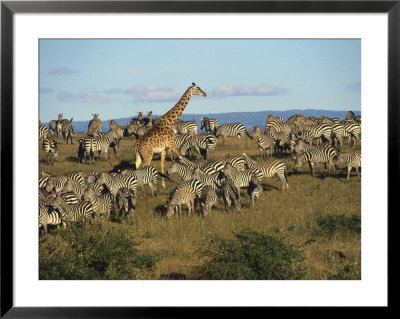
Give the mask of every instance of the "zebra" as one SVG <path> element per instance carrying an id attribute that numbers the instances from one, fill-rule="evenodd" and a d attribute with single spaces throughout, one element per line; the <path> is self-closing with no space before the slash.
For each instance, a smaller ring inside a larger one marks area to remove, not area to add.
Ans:
<path id="1" fill-rule="evenodd" d="M 257 137 L 257 145 L 260 152 L 260 157 L 265 160 L 268 159 L 268 155 L 267 150 L 270 150 L 270 156 L 272 156 L 272 150 L 275 146 L 275 142 L 273 138 L 270 134 L 264 134 L 262 131 L 260 126 L 254 126 L 252 134 L 253 134 L 253 136 Z"/>
<path id="2" fill-rule="evenodd" d="M 253 175 L 250 181 L 248 189 L 248 194 L 252 200 L 252 206 L 254 209 L 255 201 L 259 198 L 260 198 L 263 192 L 263 188 L 256 174 L 253 174 Z"/>
<path id="3" fill-rule="evenodd" d="M 271 129 L 269 128 L 273 128 L 278 132 L 284 131 L 287 135 L 288 134 L 290 133 L 292 129 L 292 125 L 290 123 L 286 123 L 282 121 L 278 120 L 274 120 L 270 121 L 267 120 L 264 126 L 264 133 L 265 133 Z"/>
<path id="4" fill-rule="evenodd" d="M 230 163 L 226 163 L 224 168 L 221 172 L 222 176 L 228 179 L 231 179 L 237 189 L 240 198 L 240 188 L 243 187 L 248 187 L 253 174 L 256 174 L 260 181 L 262 180 L 263 174 L 261 170 L 257 168 L 251 168 L 244 171 L 240 171 L 233 167 Z"/>
<path id="5" fill-rule="evenodd" d="M 223 181 L 222 186 L 221 184 L 220 194 L 224 201 L 226 211 L 230 209 L 233 202 L 233 205 L 238 212 L 242 211 L 241 210 L 241 199 L 236 187 L 232 181 L 232 180 L 228 179 L 228 180 Z"/>
<path id="6" fill-rule="evenodd" d="M 334 167 L 333 165 L 334 161 L 338 154 L 332 146 L 328 144 L 323 144 L 318 147 L 304 152 L 297 157 L 295 157 L 295 161 L 294 172 L 296 173 L 303 163 L 307 161 L 310 168 L 311 176 L 314 176 L 314 169 L 315 164 L 322 163 L 324 164 L 325 170 L 328 168 L 328 171 L 334 171 Z"/>
<path id="7" fill-rule="evenodd" d="M 331 127 L 332 128 L 331 132 L 332 144 L 334 147 L 337 143 L 337 146 L 339 149 L 342 148 L 343 144 L 343 137 L 350 135 L 345 131 L 345 126 L 341 123 L 333 123 Z"/>
<path id="8" fill-rule="evenodd" d="M 135 192 L 137 188 L 138 182 L 134 177 L 127 175 L 128 176 L 124 176 L 116 175 L 118 176 L 113 176 L 108 173 L 104 172 L 100 172 L 96 180 L 96 181 L 99 185 L 104 184 L 108 189 L 114 199 L 114 204 L 116 204 L 116 195 L 119 189 L 123 187 L 127 188 Z"/>
<path id="9" fill-rule="evenodd" d="M 354 145 L 362 143 L 361 142 L 361 126 L 359 123 L 355 122 L 350 123 L 348 122 L 344 124 L 345 133 L 346 132 L 347 132 L 349 136 L 348 137 L 348 144 L 350 144 L 351 137 L 352 139 L 353 137 L 354 141 L 352 146 L 354 147 Z"/>
<path id="10" fill-rule="evenodd" d="M 207 159 L 209 153 L 214 154 L 214 150 L 216 145 L 217 139 L 214 135 L 207 132 L 208 133 L 205 133 L 193 134 L 191 138 L 186 140 L 180 147 L 181 155 L 184 156 L 187 150 L 193 147 L 197 153 L 198 159 L 201 157 L 201 151 L 199 150 L 205 150 L 205 159 Z"/>
<path id="11" fill-rule="evenodd" d="M 319 140 L 323 138 L 325 138 L 330 144 L 331 142 L 332 129 L 330 124 L 323 123 L 315 126 L 311 127 L 308 129 L 310 137 L 307 138 L 310 139 L 315 140 L 317 145 L 319 145 Z"/>
<path id="12" fill-rule="evenodd" d="M 166 172 L 167 175 L 172 175 L 170 174 L 176 173 L 181 177 L 183 181 L 190 180 L 192 175 L 193 170 L 189 168 L 183 164 L 178 162 L 173 162 L 169 169 Z"/>
<path id="13" fill-rule="evenodd" d="M 245 133 L 249 138 L 253 139 L 253 138 L 247 131 L 245 126 L 241 123 L 232 123 L 228 124 L 224 124 L 218 127 L 215 134 L 217 138 L 222 135 L 223 143 L 225 146 L 226 144 L 225 137 L 228 136 L 236 136 L 238 137 L 239 145 L 240 143 L 241 138 L 245 139 Z"/>
<path id="14" fill-rule="evenodd" d="M 44 151 L 46 154 L 46 162 L 49 166 L 49 164 L 54 164 L 54 162 L 58 157 L 58 148 L 57 143 L 53 138 L 49 137 L 48 137 L 43 140 L 42 147 Z"/>
<path id="15" fill-rule="evenodd" d="M 185 185 L 185 186 L 174 189 L 166 205 L 165 206 L 167 211 L 166 215 L 169 219 L 175 213 L 177 208 L 178 215 L 181 215 L 182 211 L 182 205 L 187 205 L 189 212 L 189 214 L 195 211 L 194 202 L 196 197 L 196 193 L 194 189 L 189 185 Z"/>
<path id="16" fill-rule="evenodd" d="M 55 135 L 57 131 L 57 138 L 58 136 L 57 125 L 57 121 L 55 120 L 51 120 L 49 123 L 49 127 L 51 136 Z"/>
<path id="17" fill-rule="evenodd" d="M 297 156 L 304 152 L 318 147 L 308 143 L 304 140 L 300 138 L 296 142 L 293 149 L 293 153 L 297 155 Z"/>
<path id="18" fill-rule="evenodd" d="M 68 144 L 68 140 L 70 140 L 71 144 L 75 144 L 74 133 L 74 128 L 72 123 L 72 119 L 70 122 L 66 123 L 62 126 L 62 131 L 63 137 L 66 142 L 66 144 Z"/>
<path id="19" fill-rule="evenodd" d="M 60 176 L 45 176 L 40 178 L 39 181 L 39 187 L 41 188 L 45 188 L 47 192 L 51 193 L 54 189 L 55 192 L 61 192 L 64 186 L 70 178 L 71 179 L 76 181 L 82 186 L 83 186 L 85 182 L 80 172 L 75 172 L 68 175 Z"/>
<path id="20" fill-rule="evenodd" d="M 116 195 L 117 201 L 117 206 L 119 210 L 123 212 L 123 218 L 129 218 L 129 216 L 132 216 L 135 210 L 137 203 L 137 197 L 136 193 L 131 191 L 130 189 L 124 187 L 119 189 Z"/>
<path id="21" fill-rule="evenodd" d="M 69 178 L 62 188 L 62 192 L 71 192 L 75 195 L 80 199 L 83 197 L 84 193 L 84 187 L 86 187 L 82 185 L 78 182 L 74 180 L 70 179 Z"/>
<path id="22" fill-rule="evenodd" d="M 43 203 L 39 202 L 39 230 L 42 226 L 44 231 L 44 232 L 47 236 L 48 230 L 48 225 L 53 225 L 57 226 L 61 224 L 65 229 L 66 225 L 66 224 L 62 219 L 59 213 L 56 211 L 52 209 L 51 205 L 48 206 Z"/>
<path id="23" fill-rule="evenodd" d="M 83 161 L 85 157 L 89 157 L 89 164 L 91 165 L 94 160 L 94 155 L 97 150 L 100 154 L 100 156 L 105 158 L 106 160 L 110 158 L 108 158 L 108 154 L 109 148 L 113 146 L 116 157 L 119 151 L 119 142 L 121 135 L 115 130 L 109 130 L 107 133 L 101 134 L 97 137 L 92 137 L 88 136 L 80 138 L 80 146 L 78 150 L 78 158 L 80 155 L 80 160 Z"/>
<path id="24" fill-rule="evenodd" d="M 338 166 L 343 163 L 346 163 L 347 167 L 347 180 L 349 180 L 350 175 L 353 168 L 356 170 L 358 178 L 361 178 L 359 171 L 359 169 L 361 166 L 361 154 L 359 153 L 340 153 L 337 158 L 335 162 L 335 166 Z"/>
<path id="25" fill-rule="evenodd" d="M 129 176 L 135 178 L 137 181 L 139 186 L 143 189 L 144 185 L 149 185 L 152 195 L 155 197 L 157 194 L 158 177 L 159 173 L 158 172 L 153 166 L 149 165 L 137 170 L 126 169 L 120 172 L 121 177 L 122 176 Z"/>
<path id="26" fill-rule="evenodd" d="M 48 129 L 47 127 L 43 125 L 39 125 L 39 139 L 43 140 L 41 141 L 43 142 L 45 138 L 49 137 L 48 136 Z"/>
<path id="27" fill-rule="evenodd" d="M 135 123 L 130 123 L 126 128 L 126 133 L 129 137 L 129 135 L 134 135 L 136 139 L 137 139 L 145 134 L 152 126 L 144 126 L 141 124 L 137 122 L 133 122 Z"/>
<path id="28" fill-rule="evenodd" d="M 207 186 L 206 185 L 203 189 L 200 200 L 201 210 L 203 217 L 204 217 L 210 214 L 212 209 L 212 206 L 215 206 L 218 201 L 218 198 L 215 189 L 211 187 Z"/>
<path id="29" fill-rule="evenodd" d="M 219 124 L 217 119 L 211 119 L 207 117 L 202 117 L 200 118 L 201 124 L 200 130 L 205 129 L 206 132 L 209 132 L 215 135 Z"/>
<path id="30" fill-rule="evenodd" d="M 101 119 L 98 118 L 99 114 L 92 114 L 93 117 L 94 118 L 90 120 L 88 126 L 88 134 L 96 137 L 98 133 L 102 131 L 102 123 Z"/>
<path id="31" fill-rule="evenodd" d="M 89 185 L 83 193 L 83 199 L 90 202 L 92 206 L 95 213 L 95 217 L 100 217 L 109 216 L 110 212 L 111 212 L 113 201 L 112 197 L 110 193 L 106 193 L 99 196 L 98 194 L 92 185 Z"/>
<path id="32" fill-rule="evenodd" d="M 183 121 L 177 120 L 179 121 L 175 122 L 172 129 L 175 134 L 192 133 L 197 135 L 198 125 L 195 121 Z"/>
<path id="33" fill-rule="evenodd" d="M 177 150 L 178 149 L 179 150 L 182 156 L 184 156 L 186 152 L 186 150 L 190 148 L 190 140 L 192 139 L 193 135 L 194 134 L 188 133 L 184 133 L 182 134 L 177 134 L 174 139 L 174 144 Z M 175 157 L 174 153 L 170 150 L 168 149 L 170 156 L 171 160 L 175 159 Z M 191 153 L 190 156 L 191 158 Z"/>
<path id="34" fill-rule="evenodd" d="M 75 222 L 84 219 L 88 218 L 92 219 L 95 213 L 93 207 L 89 201 L 82 201 L 77 204 L 68 204 L 64 201 L 60 195 L 57 195 L 55 200 L 53 201 L 52 206 L 59 211 L 61 218 L 64 222 Z"/>
<path id="35" fill-rule="evenodd" d="M 210 187 L 214 189 L 217 189 L 220 185 L 221 184 L 219 178 L 218 180 L 218 176 L 212 176 L 202 171 L 198 168 L 195 168 L 191 176 L 191 178 L 197 179 L 198 180 L 204 183 L 205 185 Z"/>
<path id="36" fill-rule="evenodd" d="M 271 162 L 265 163 L 258 163 L 252 159 L 245 153 L 243 153 L 243 157 L 244 157 L 247 168 L 256 168 L 262 172 L 262 178 L 260 178 L 260 183 L 263 178 L 269 178 L 277 175 L 280 179 L 282 183 L 282 191 L 289 188 L 288 180 L 288 176 L 285 163 L 281 161 L 277 160 Z"/>
<path id="37" fill-rule="evenodd" d="M 283 150 L 285 150 L 285 154 L 288 149 L 292 152 L 292 139 L 291 137 L 293 136 L 291 132 L 281 131 L 277 131 L 275 127 L 271 126 L 266 132 L 266 136 L 267 135 L 271 136 L 274 141 L 274 148 L 275 154 L 276 154 L 280 153 L 282 156 Z"/>

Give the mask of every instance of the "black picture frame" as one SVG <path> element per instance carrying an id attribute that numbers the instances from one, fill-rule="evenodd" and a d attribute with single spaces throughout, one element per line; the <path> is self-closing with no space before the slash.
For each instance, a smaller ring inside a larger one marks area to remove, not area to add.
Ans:
<path id="1" fill-rule="evenodd" d="M 239 12 L 254 13 L 258 12 L 285 13 L 388 13 L 388 21 L 388 150 L 389 154 L 388 197 L 389 209 L 388 214 L 395 207 L 397 192 L 396 185 L 399 179 L 399 137 L 400 125 L 398 125 L 400 100 L 400 0 L 392 1 L 281 1 L 273 1 L 1 1 L 1 217 L 1 313 L 1 317 L 10 318 L 93 318 L 164 317 L 172 318 L 186 316 L 194 310 L 183 307 L 157 308 L 103 307 L 89 307 L 85 308 L 73 307 L 52 308 L 48 307 L 33 308 L 13 307 L 13 222 L 12 218 L 13 206 L 13 172 L 13 65 L 13 17 L 15 13 L 118 13 L 135 12 L 186 13 L 201 12 L 208 13 Z M 205 308 L 195 309 L 196 316 L 212 313 L 216 315 L 241 315 L 242 310 L 249 316 L 255 311 L 271 311 L 275 309 L 253 308 L 250 313 L 248 309 Z M 338 308 L 331 310 L 334 315 Z M 386 309 L 390 309 L 390 299 Z M 388 240 L 389 251 L 390 247 L 389 235 Z"/>

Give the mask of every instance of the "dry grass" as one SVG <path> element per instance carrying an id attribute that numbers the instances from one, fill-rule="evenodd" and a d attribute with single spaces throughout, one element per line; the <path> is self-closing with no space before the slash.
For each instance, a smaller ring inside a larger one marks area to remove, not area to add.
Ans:
<path id="1" fill-rule="evenodd" d="M 289 190 L 281 192 L 281 182 L 277 176 L 263 181 L 265 192 L 252 210 L 251 201 L 243 188 L 242 213 L 225 212 L 222 199 L 206 219 L 197 214 L 167 219 L 163 214 L 163 207 L 172 190 L 180 181 L 179 176 L 172 176 L 172 181 L 167 181 L 165 190 L 159 185 L 158 197 L 153 198 L 147 188 L 144 192 L 139 190 L 137 207 L 133 225 L 129 226 L 132 234 L 142 242 L 139 248 L 141 252 L 158 253 L 162 259 L 157 265 L 155 277 L 174 272 L 190 274 L 191 267 L 202 264 L 202 259 L 196 252 L 210 236 L 217 234 L 225 238 L 231 238 L 234 233 L 246 228 L 275 235 L 285 235 L 290 242 L 301 247 L 305 259 L 303 263 L 306 271 L 305 279 L 326 279 L 330 274 L 337 273 L 347 263 L 360 268 L 361 258 L 361 235 L 357 233 L 336 232 L 331 236 L 318 234 L 319 227 L 315 221 L 316 214 L 329 215 L 361 216 L 361 181 L 354 175 L 347 182 L 344 170 L 336 172 L 332 175 L 322 178 L 317 174 L 311 178 L 308 169 L 308 165 L 304 165 L 298 174 L 292 174 L 294 162 L 290 156 L 284 156 L 280 159 L 285 162 L 289 173 Z M 122 161 L 134 165 L 134 138 L 122 138 L 120 160 L 111 155 L 111 165 L 105 161 L 97 161 L 92 167 L 87 163 L 77 163 L 77 145 L 66 145 L 59 139 L 59 158 L 53 166 L 46 166 L 44 152 L 40 150 L 40 169 L 56 175 L 62 175 L 76 171 L 109 170 Z M 227 145 L 222 145 L 222 139 L 218 141 L 215 153 L 215 158 L 246 153 L 261 162 L 256 142 L 249 140 L 239 146 L 237 139 L 228 138 Z M 161 165 L 157 154 L 152 163 L 159 171 Z M 120 223 L 118 227 L 129 227 Z M 168 161 L 165 168 L 170 167 Z"/>

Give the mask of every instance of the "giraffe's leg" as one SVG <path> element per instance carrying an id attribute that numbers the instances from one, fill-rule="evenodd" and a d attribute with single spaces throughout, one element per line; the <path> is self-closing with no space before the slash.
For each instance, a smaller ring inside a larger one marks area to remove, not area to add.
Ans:
<path id="1" fill-rule="evenodd" d="M 161 171 L 164 176 L 165 173 L 165 163 L 166 151 L 164 150 L 161 154 Z M 163 188 L 165 188 L 165 180 L 163 176 L 161 178 L 161 183 Z"/>
<path id="2" fill-rule="evenodd" d="M 135 154 L 136 154 L 135 168 L 138 169 L 139 169 L 140 165 L 142 161 L 142 159 L 137 149 L 136 150 Z"/>

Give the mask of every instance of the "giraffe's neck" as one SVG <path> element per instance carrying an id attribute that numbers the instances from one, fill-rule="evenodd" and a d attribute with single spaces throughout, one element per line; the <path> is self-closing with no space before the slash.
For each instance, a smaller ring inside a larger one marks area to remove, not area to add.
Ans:
<path id="1" fill-rule="evenodd" d="M 157 124 L 161 124 L 161 122 L 163 126 L 168 126 L 173 127 L 174 123 L 178 121 L 180 116 L 183 112 L 189 101 L 192 95 L 190 88 L 188 88 L 181 98 L 174 107 L 165 114 L 162 116 L 157 120 Z"/>

